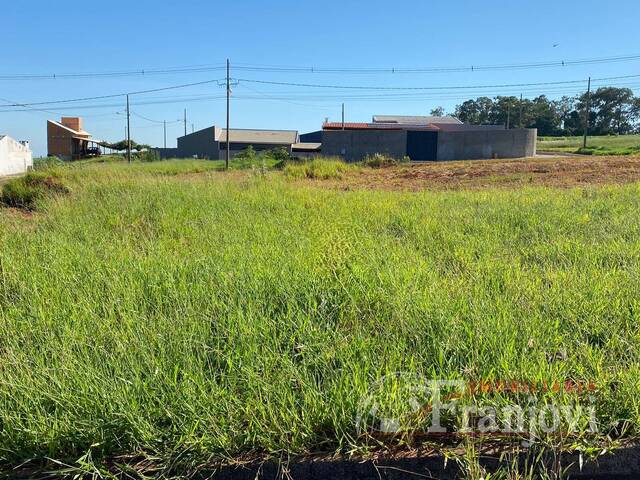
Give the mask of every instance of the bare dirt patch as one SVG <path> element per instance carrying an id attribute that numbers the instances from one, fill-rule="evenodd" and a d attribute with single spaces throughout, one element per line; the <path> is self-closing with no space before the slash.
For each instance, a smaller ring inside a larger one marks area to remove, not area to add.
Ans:
<path id="1" fill-rule="evenodd" d="M 553 157 L 503 160 L 436 162 L 410 164 L 378 169 L 363 169 L 349 173 L 339 180 L 322 182 L 323 185 L 340 189 L 373 189 L 417 191 L 427 189 L 445 190 L 450 189 L 513 188 L 525 186 L 535 186 L 570 187 L 593 184 L 622 184 L 640 181 L 640 156 L 616 156 L 614 157 Z"/>

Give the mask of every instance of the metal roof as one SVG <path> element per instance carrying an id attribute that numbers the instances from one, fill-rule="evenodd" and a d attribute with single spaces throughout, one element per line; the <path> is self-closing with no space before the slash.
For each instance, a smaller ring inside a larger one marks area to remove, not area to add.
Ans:
<path id="1" fill-rule="evenodd" d="M 452 116 L 415 116 L 381 115 L 373 115 L 373 123 L 384 123 L 393 124 L 414 125 L 445 124 L 460 124 L 464 123 Z"/>
<path id="2" fill-rule="evenodd" d="M 51 120 L 47 120 L 47 122 L 51 123 L 57 126 L 58 127 L 63 129 L 77 136 L 85 137 L 91 137 L 91 134 L 83 130 L 77 131 L 61 123 Z"/>
<path id="3" fill-rule="evenodd" d="M 307 151 L 319 151 L 321 148 L 322 143 L 310 142 L 302 142 L 300 143 L 296 143 L 292 144 L 292 150 Z"/>
<path id="4" fill-rule="evenodd" d="M 291 145 L 297 142 L 298 138 L 298 132 L 294 130 L 270 130 L 248 129 L 230 129 L 229 141 L 236 143 L 276 144 Z M 216 139 L 218 142 L 227 142 L 226 129 L 221 129 Z"/>

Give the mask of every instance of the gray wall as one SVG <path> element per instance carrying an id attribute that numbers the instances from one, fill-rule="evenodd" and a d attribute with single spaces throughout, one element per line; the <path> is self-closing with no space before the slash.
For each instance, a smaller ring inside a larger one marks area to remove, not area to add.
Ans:
<path id="1" fill-rule="evenodd" d="M 195 155 L 201 158 L 218 159 L 219 155 L 218 143 L 215 140 L 215 127 L 210 127 L 179 138 L 177 139 L 179 156 L 184 157 L 191 157 Z"/>
<path id="2" fill-rule="evenodd" d="M 322 156 L 340 156 L 349 162 L 360 161 L 367 156 L 377 153 L 385 154 L 398 159 L 402 159 L 406 153 L 407 134 L 405 130 L 324 130 L 322 133 Z"/>
<path id="3" fill-rule="evenodd" d="M 161 159 L 178 158 L 180 157 L 179 150 L 176 148 L 153 148 L 152 151 L 154 151 L 158 154 Z"/>
<path id="4" fill-rule="evenodd" d="M 511 129 L 506 130 L 459 131 L 445 132 L 441 130 L 438 134 L 438 160 L 452 160 L 529 157 L 536 155 L 536 147 L 537 129 Z"/>

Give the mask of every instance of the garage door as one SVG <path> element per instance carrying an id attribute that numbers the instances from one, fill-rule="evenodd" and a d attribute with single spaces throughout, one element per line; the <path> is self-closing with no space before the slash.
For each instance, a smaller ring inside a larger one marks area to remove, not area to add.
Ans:
<path id="1" fill-rule="evenodd" d="M 412 161 L 435 161 L 437 158 L 437 146 L 438 132 L 432 131 L 407 131 L 407 154 Z"/>

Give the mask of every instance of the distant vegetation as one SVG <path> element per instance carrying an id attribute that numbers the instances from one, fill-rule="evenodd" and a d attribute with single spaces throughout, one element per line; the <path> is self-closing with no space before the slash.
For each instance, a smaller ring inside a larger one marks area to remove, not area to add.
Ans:
<path id="1" fill-rule="evenodd" d="M 583 134 L 586 106 L 586 93 L 575 97 L 565 96 L 558 100 L 549 100 L 544 94 L 531 100 L 518 98 L 514 96 L 481 97 L 468 100 L 457 106 L 453 114 L 463 122 L 475 124 L 507 124 L 509 118 L 510 127 L 537 128 L 540 136 L 570 136 Z M 591 92 L 590 123 L 590 135 L 622 135 L 640 131 L 640 97 L 636 97 L 631 89 L 626 88 L 604 87 Z M 522 122 L 520 122 L 520 111 L 522 111 Z"/>
<path id="2" fill-rule="evenodd" d="M 586 149 L 582 147 L 583 143 L 583 136 L 578 136 L 568 137 L 564 136 L 558 137 L 538 137 L 538 150 L 563 153 L 576 153 L 594 155 L 625 155 L 640 154 L 640 135 L 622 135 L 620 136 L 608 136 L 588 137 Z"/>

